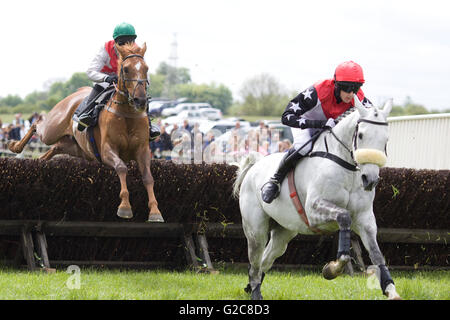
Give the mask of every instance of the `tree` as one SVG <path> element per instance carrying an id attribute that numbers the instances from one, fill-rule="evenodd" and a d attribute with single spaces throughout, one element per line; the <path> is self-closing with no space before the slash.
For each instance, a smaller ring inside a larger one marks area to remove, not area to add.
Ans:
<path id="1" fill-rule="evenodd" d="M 390 116 L 399 116 L 414 115 L 429 114 L 430 112 L 422 105 L 413 102 L 410 96 L 406 97 L 405 101 L 403 105 L 399 105 L 393 106 Z"/>
<path id="2" fill-rule="evenodd" d="M 21 97 L 17 95 L 9 95 L 0 100 L 0 105 L 12 107 L 14 107 L 22 103 L 23 103 L 23 101 Z"/>
<path id="3" fill-rule="evenodd" d="M 191 102 L 208 102 L 214 107 L 218 108 L 225 113 L 232 103 L 233 100 L 231 90 L 222 84 L 210 83 L 212 84 L 196 84 L 192 82 L 189 69 L 185 68 L 175 68 L 164 62 L 162 62 L 157 69 L 155 74 L 150 74 L 150 81 L 151 83 L 149 91 L 152 97 L 160 97 L 162 96 L 173 99 L 178 98 L 185 97 Z"/>
<path id="4" fill-rule="evenodd" d="M 150 74 L 150 79 L 149 94 L 153 97 L 161 97 L 163 93 L 165 80 L 165 76 L 161 74 Z"/>
<path id="5" fill-rule="evenodd" d="M 241 95 L 244 100 L 237 109 L 242 114 L 250 115 L 273 116 L 277 116 L 281 115 L 285 108 L 288 98 L 286 91 L 277 80 L 276 78 L 269 74 L 263 73 L 245 81 L 240 91 Z"/>
<path id="6" fill-rule="evenodd" d="M 183 67 L 181 68 L 176 68 L 172 66 L 171 66 L 165 62 L 161 62 L 156 71 L 156 74 L 163 75 L 167 78 L 169 83 L 172 85 L 189 83 L 191 82 L 191 78 L 189 69 Z"/>
<path id="7" fill-rule="evenodd" d="M 224 113 L 226 113 L 228 108 L 231 106 L 233 100 L 231 91 L 226 87 L 222 84 L 218 85 L 214 83 L 209 85 L 205 84 L 198 85 L 193 83 L 187 84 L 181 84 L 177 86 L 177 90 L 179 97 L 186 97 L 189 101 L 194 102 L 206 102 L 210 103 L 214 107 L 220 109 Z"/>

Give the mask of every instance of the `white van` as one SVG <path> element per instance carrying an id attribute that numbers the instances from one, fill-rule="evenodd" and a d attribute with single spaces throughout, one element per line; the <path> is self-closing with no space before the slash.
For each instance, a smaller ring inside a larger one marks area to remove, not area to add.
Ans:
<path id="1" fill-rule="evenodd" d="M 202 109 L 212 108 L 212 106 L 208 103 L 181 103 L 172 108 L 167 108 L 162 111 L 161 115 L 165 117 L 179 114 L 182 111 L 199 111 Z"/>

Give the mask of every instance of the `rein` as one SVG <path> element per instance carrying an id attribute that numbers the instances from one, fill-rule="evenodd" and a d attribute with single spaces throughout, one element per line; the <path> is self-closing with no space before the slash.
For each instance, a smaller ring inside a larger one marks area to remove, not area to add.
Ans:
<path id="1" fill-rule="evenodd" d="M 351 171 L 355 171 L 359 170 L 357 163 L 354 156 L 354 151 L 356 152 L 358 148 L 357 144 L 357 140 L 359 125 L 362 121 L 363 122 L 375 125 L 381 125 L 386 126 L 389 124 L 386 122 L 380 122 L 371 120 L 363 119 L 358 119 L 355 131 L 352 138 L 352 142 L 354 149 L 353 151 L 348 147 L 346 145 L 334 132 L 331 128 L 326 128 L 332 135 L 350 154 L 354 163 L 354 164 L 350 163 L 339 157 L 335 155 L 328 152 L 328 146 L 327 141 L 325 136 L 325 143 L 326 151 L 318 151 L 310 153 L 310 157 L 319 157 L 326 158 L 333 161 L 344 168 Z"/>

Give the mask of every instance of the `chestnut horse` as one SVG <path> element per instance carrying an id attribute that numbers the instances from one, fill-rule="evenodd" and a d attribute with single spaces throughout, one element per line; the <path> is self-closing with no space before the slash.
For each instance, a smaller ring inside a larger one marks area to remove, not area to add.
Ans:
<path id="1" fill-rule="evenodd" d="M 128 44 L 121 46 L 117 46 L 119 56 L 118 63 L 119 77 L 116 91 L 99 116 L 98 125 L 92 129 L 96 148 L 92 148 L 86 129 L 82 132 L 77 130 L 77 124 L 72 118 L 78 106 L 89 94 L 92 88 L 84 87 L 62 100 L 44 117 L 33 124 L 28 132 L 21 141 L 13 141 L 8 148 L 15 153 L 20 153 L 33 134 L 37 134 L 42 142 L 53 147 L 47 152 L 40 159 L 48 160 L 57 154 L 66 154 L 90 160 L 100 159 L 105 164 L 114 168 L 119 176 L 121 187 L 120 197 L 121 201 L 117 213 L 119 217 L 128 219 L 133 217 L 126 181 L 127 171 L 126 162 L 133 160 L 137 161 L 142 178 L 148 194 L 149 222 L 164 222 L 153 190 L 154 180 L 150 170 L 149 121 L 146 111 L 147 103 L 147 90 L 148 82 L 147 77 L 148 67 L 144 60 L 144 55 L 146 51 L 146 43 L 141 48 L 135 44 Z"/>

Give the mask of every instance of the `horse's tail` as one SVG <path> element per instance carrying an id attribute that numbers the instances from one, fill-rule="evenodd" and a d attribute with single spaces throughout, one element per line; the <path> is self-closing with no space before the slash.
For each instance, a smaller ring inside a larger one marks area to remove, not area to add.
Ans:
<path id="1" fill-rule="evenodd" d="M 262 156 L 260 153 L 252 152 L 247 156 L 242 159 L 239 164 L 239 168 L 237 172 L 237 176 L 235 181 L 233 185 L 233 189 L 232 196 L 236 199 L 238 199 L 241 185 L 246 175 L 249 170 Z"/>

